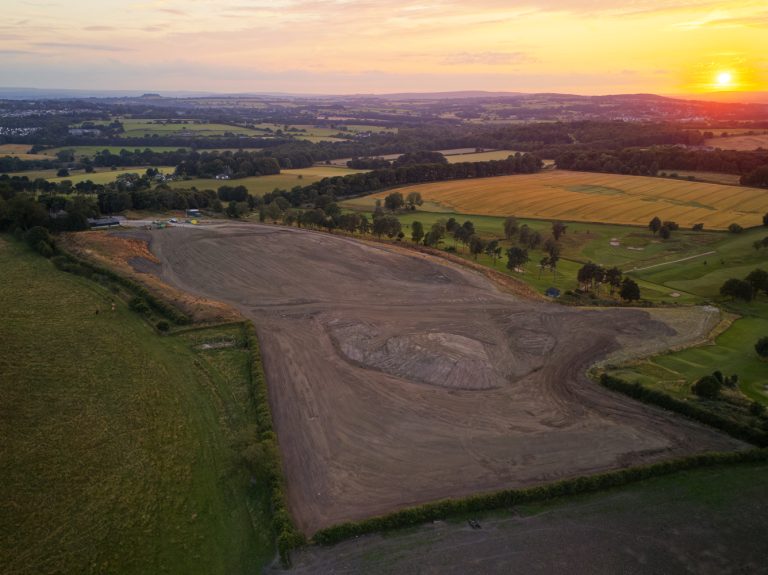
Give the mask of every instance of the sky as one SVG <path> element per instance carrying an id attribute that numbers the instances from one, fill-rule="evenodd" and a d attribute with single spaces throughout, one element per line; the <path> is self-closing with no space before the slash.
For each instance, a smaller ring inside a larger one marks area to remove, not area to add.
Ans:
<path id="1" fill-rule="evenodd" d="M 337 94 L 472 90 L 598 94 L 634 93 L 685 94 L 719 91 L 768 90 L 768 1 L 646 0 L 605 1 L 593 0 L 425 0 L 413 2 L 361 0 L 0 0 L 0 86 L 54 88 L 158 91 L 261 92 Z"/>

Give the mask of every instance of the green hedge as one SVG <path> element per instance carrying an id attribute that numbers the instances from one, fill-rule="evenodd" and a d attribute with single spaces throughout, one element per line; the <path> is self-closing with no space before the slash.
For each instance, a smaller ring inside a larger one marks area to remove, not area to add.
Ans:
<path id="1" fill-rule="evenodd" d="M 716 428 L 734 437 L 760 447 L 768 447 L 768 434 L 761 430 L 734 421 L 723 417 L 702 407 L 695 402 L 681 401 L 662 392 L 647 388 L 636 382 L 631 383 L 607 374 L 602 374 L 599 380 L 602 385 L 609 389 L 620 392 L 646 403 L 652 404 L 683 415 L 689 418 Z"/>
<path id="2" fill-rule="evenodd" d="M 135 296 L 144 300 L 151 309 L 178 325 L 186 325 L 191 323 L 191 318 L 173 306 L 156 297 L 145 288 L 137 283 L 111 270 L 86 261 L 66 252 L 58 250 L 56 256 L 51 259 L 57 268 L 63 271 L 86 277 L 97 275 L 103 276 L 128 289 Z"/>
<path id="3" fill-rule="evenodd" d="M 263 455 L 267 460 L 263 468 L 269 481 L 273 528 L 277 538 L 277 548 L 284 566 L 290 565 L 290 551 L 306 543 L 304 536 L 296 528 L 287 509 L 284 477 L 282 471 L 282 465 L 273 424 L 266 379 L 263 368 L 258 337 L 254 325 L 246 321 L 246 333 L 247 345 L 251 355 L 251 391 L 255 409 L 256 424 Z"/>
<path id="4" fill-rule="evenodd" d="M 565 496 L 590 493 L 680 471 L 721 464 L 768 462 L 768 449 L 754 449 L 732 453 L 710 453 L 675 459 L 663 462 L 566 480 L 531 488 L 506 490 L 459 499 L 449 499 L 410 508 L 389 514 L 354 522 L 343 523 L 318 531 L 312 539 L 319 544 L 330 545 L 349 538 L 371 533 L 403 528 L 462 514 L 501 509 L 520 504 L 546 501 Z"/>

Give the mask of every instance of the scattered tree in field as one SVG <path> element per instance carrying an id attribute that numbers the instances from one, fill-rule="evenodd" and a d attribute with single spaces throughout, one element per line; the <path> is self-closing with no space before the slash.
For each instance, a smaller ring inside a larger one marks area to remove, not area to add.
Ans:
<path id="1" fill-rule="evenodd" d="M 362 214 L 360 217 L 359 228 L 358 228 L 361 234 L 367 234 L 371 232 L 371 225 L 366 215 Z"/>
<path id="2" fill-rule="evenodd" d="M 506 267 L 514 271 L 520 268 L 529 261 L 528 251 L 526 249 L 518 247 L 511 247 L 506 252 L 508 260 Z"/>
<path id="3" fill-rule="evenodd" d="M 665 221 L 662 223 L 662 227 L 666 227 L 671 231 L 675 231 L 679 230 L 679 224 L 673 221 Z"/>
<path id="4" fill-rule="evenodd" d="M 765 213 L 762 219 L 763 223 L 763 225 L 768 227 L 768 213 Z"/>
<path id="5" fill-rule="evenodd" d="M 384 215 L 384 211 L 382 205 L 382 203 L 380 199 L 376 199 L 375 203 L 374 212 L 373 210 L 372 216 L 373 220 L 375 220 L 380 217 Z"/>
<path id="6" fill-rule="evenodd" d="M 659 234 L 661 238 L 666 240 L 667 238 L 668 240 L 671 235 L 671 230 L 667 226 L 663 225 L 659 228 Z"/>
<path id="7" fill-rule="evenodd" d="M 722 383 L 713 375 L 705 375 L 692 385 L 692 392 L 701 397 L 709 399 L 714 399 L 718 397 L 722 386 Z"/>
<path id="8" fill-rule="evenodd" d="M 634 280 L 625 277 L 622 282 L 619 294 L 622 299 L 626 301 L 636 301 L 640 299 L 640 290 L 638 284 Z"/>
<path id="9" fill-rule="evenodd" d="M 518 233 L 518 237 L 519 241 L 522 245 L 527 245 L 530 237 L 531 231 L 530 227 L 526 224 L 523 224 L 519 229 Z"/>
<path id="10" fill-rule="evenodd" d="M 622 279 L 622 272 L 618 267 L 613 267 L 606 270 L 605 275 L 605 281 L 609 284 L 610 288 L 610 295 L 613 296 L 616 290 L 621 287 Z"/>
<path id="11" fill-rule="evenodd" d="M 541 234 L 537 231 L 532 231 L 529 235 L 527 245 L 529 249 L 536 249 L 541 244 L 542 238 Z"/>
<path id="12" fill-rule="evenodd" d="M 760 290 L 768 294 L 768 272 L 762 269 L 755 269 L 746 276 L 745 280 L 752 286 L 755 297 Z"/>
<path id="13" fill-rule="evenodd" d="M 475 260 L 477 260 L 477 256 L 484 251 L 486 246 L 486 242 L 480 238 L 477 234 L 472 234 L 469 238 L 469 249 Z"/>
<path id="14" fill-rule="evenodd" d="M 403 207 L 405 203 L 402 193 L 398 192 L 392 192 L 385 197 L 384 202 L 384 207 L 389 210 L 393 212 Z"/>
<path id="15" fill-rule="evenodd" d="M 66 168 L 60 168 L 57 172 L 57 177 L 66 177 L 70 176 L 70 171 Z"/>
<path id="16" fill-rule="evenodd" d="M 655 236 L 660 229 L 662 224 L 660 218 L 656 216 L 649 222 L 649 226 L 650 232 L 651 230 Z"/>
<path id="17" fill-rule="evenodd" d="M 450 217 L 444 224 L 445 231 L 452 234 L 459 225 L 457 221 L 454 217 Z"/>
<path id="18" fill-rule="evenodd" d="M 282 216 L 282 211 L 277 202 L 272 202 L 265 207 L 265 216 L 275 222 L 277 222 Z M 226 210 L 227 216 L 235 218 L 240 218 L 241 212 L 238 206 L 242 203 L 230 201 Z"/>
<path id="19" fill-rule="evenodd" d="M 600 266 L 592 262 L 589 262 L 577 271 L 577 280 L 581 289 L 585 291 L 595 290 L 599 294 L 600 286 L 605 280 L 605 270 Z"/>
<path id="20" fill-rule="evenodd" d="M 409 209 L 415 210 L 416 206 L 420 206 L 424 203 L 420 193 L 415 191 L 408 193 L 405 200 Z"/>
<path id="21" fill-rule="evenodd" d="M 557 221 L 552 223 L 552 234 L 555 241 L 559 241 L 562 235 L 565 235 L 567 226 L 562 222 Z"/>
<path id="22" fill-rule="evenodd" d="M 513 237 L 518 234 L 519 228 L 517 218 L 513 216 L 508 216 L 510 217 L 505 218 L 503 226 L 505 238 L 509 240 Z"/>
<path id="23" fill-rule="evenodd" d="M 720 291 L 721 295 L 736 299 L 740 299 L 748 302 L 753 299 L 754 293 L 752 286 L 748 281 L 735 278 L 730 278 L 721 286 Z"/>
<path id="24" fill-rule="evenodd" d="M 397 217 L 390 215 L 385 215 L 374 220 L 373 227 L 373 234 L 380 238 L 383 234 L 390 238 L 392 238 L 401 232 L 401 223 Z"/>
<path id="25" fill-rule="evenodd" d="M 736 223 L 733 223 L 729 225 L 728 230 L 730 233 L 734 233 L 735 234 L 743 232 L 743 227 Z"/>
<path id="26" fill-rule="evenodd" d="M 693 225 L 692 230 L 695 231 L 703 231 L 704 227 L 704 224 L 702 223 L 697 223 Z"/>
<path id="27" fill-rule="evenodd" d="M 764 358 L 768 358 L 768 336 L 759 339 L 756 343 L 754 347 L 756 352 L 760 357 Z"/>
<path id="28" fill-rule="evenodd" d="M 419 221 L 414 221 L 411 225 L 411 237 L 412 241 L 419 244 L 424 237 L 425 233 L 424 234 L 423 224 Z"/>
<path id="29" fill-rule="evenodd" d="M 499 240 L 496 239 L 488 241 L 485 247 L 485 254 L 492 258 L 493 266 L 495 267 L 497 259 L 500 257 L 502 249 L 499 245 Z"/>

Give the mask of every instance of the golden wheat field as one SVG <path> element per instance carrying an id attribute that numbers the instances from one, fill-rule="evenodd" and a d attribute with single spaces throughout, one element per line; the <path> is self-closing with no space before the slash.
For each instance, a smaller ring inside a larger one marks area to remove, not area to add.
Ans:
<path id="1" fill-rule="evenodd" d="M 768 211 L 768 191 L 753 188 L 648 177 L 563 171 L 555 170 L 535 174 L 429 183 L 399 189 L 404 195 L 412 191 L 420 192 L 426 204 L 440 210 L 468 214 L 529 217 L 547 219 L 645 225 L 655 216 L 689 227 L 696 223 L 703 223 L 706 229 L 725 229 L 733 222 L 745 227 L 760 225 L 764 214 Z M 381 199 L 390 192 L 386 191 L 345 202 L 346 207 L 372 207 L 376 199 Z"/>

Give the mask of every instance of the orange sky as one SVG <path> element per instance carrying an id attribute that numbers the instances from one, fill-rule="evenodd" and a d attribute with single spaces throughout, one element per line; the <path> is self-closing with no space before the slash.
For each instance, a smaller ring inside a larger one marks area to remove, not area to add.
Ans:
<path id="1" fill-rule="evenodd" d="M 12 0 L 4 9 L 0 31 L 0 84 L 6 86 L 151 90 L 264 91 L 336 93 L 463 90 L 550 91 L 595 94 L 631 92 L 686 93 L 720 90 L 768 90 L 768 1 L 729 2 L 698 0 L 628 0 L 610 7 L 598 0 L 550 0 L 513 2 L 498 0 L 351 1 L 341 0 L 137 0 L 68 0 Z M 717 74 L 730 72 L 730 83 L 716 85 Z"/>

